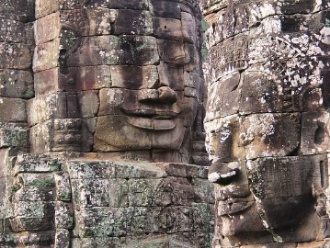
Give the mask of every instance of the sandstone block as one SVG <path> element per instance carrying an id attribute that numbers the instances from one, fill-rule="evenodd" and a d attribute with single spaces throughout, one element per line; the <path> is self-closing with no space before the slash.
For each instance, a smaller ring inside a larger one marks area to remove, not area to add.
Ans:
<path id="1" fill-rule="evenodd" d="M 153 208 L 135 207 L 130 208 L 132 207 L 126 209 L 127 223 L 127 232 L 130 233 L 134 234 L 151 233 L 159 232 L 159 224 L 161 223 L 157 223 L 157 213 L 160 214 L 160 209 L 158 208 Z"/>
<path id="2" fill-rule="evenodd" d="M 73 179 L 99 179 L 97 178 L 105 179 L 114 178 L 116 174 L 114 162 L 108 161 L 97 161 L 93 162 L 77 161 L 71 161 L 68 165 L 68 169 L 70 174 L 70 178 Z"/>
<path id="3" fill-rule="evenodd" d="M 77 248 L 100 247 L 119 247 L 126 244 L 125 240 L 119 237 L 98 237 L 94 238 L 82 238 L 84 239 L 79 238 L 71 239 L 72 241 L 72 246 L 73 248 Z"/>
<path id="4" fill-rule="evenodd" d="M 328 178 L 323 176 L 327 174 L 327 158 L 325 154 L 319 156 L 305 156 L 299 157 L 293 156 L 289 157 L 267 158 L 263 158 L 248 162 L 247 167 L 249 176 L 251 179 L 251 192 L 257 197 L 262 199 L 261 206 L 264 210 L 265 215 L 262 217 L 274 229 L 278 228 L 286 218 L 287 212 L 295 213 L 290 220 L 290 223 L 299 221 L 301 217 L 298 213 L 303 214 L 307 214 L 314 205 L 313 201 L 305 201 L 314 194 L 309 189 L 314 188 L 317 192 L 321 192 L 328 186 Z M 278 213 L 275 218 L 273 210 Z M 285 206 L 286 212 L 281 211 Z M 271 193 L 276 191 L 276 195 Z M 286 201 L 282 200 L 285 197 Z M 262 185 L 260 183 L 262 179 Z"/>
<path id="5" fill-rule="evenodd" d="M 207 179 L 208 171 L 208 169 L 204 167 L 194 165 L 190 164 L 176 163 L 166 163 L 160 165 L 162 169 L 166 172 L 167 175 L 177 177 L 194 178 L 198 178 Z"/>
<path id="6" fill-rule="evenodd" d="M 32 56 L 31 47 L 28 45 L 21 43 L 8 43 L 0 42 L 0 58 L 2 62 L 0 65 L 0 69 L 29 69 L 31 65 L 32 60 Z"/>
<path id="7" fill-rule="evenodd" d="M 159 54 L 163 61 L 169 64 L 176 65 L 184 65 L 186 62 L 186 56 L 183 43 L 175 41 L 169 40 L 164 40 L 158 39 L 157 41 L 159 52 Z"/>
<path id="8" fill-rule="evenodd" d="M 155 18 L 157 17 L 153 18 L 153 22 L 154 32 L 157 37 L 161 39 L 168 39 L 180 41 L 182 42 L 183 37 L 182 32 L 182 27 L 181 29 L 182 24 L 180 20 L 169 18 Z"/>
<path id="9" fill-rule="evenodd" d="M 110 35 L 113 30 L 113 29 L 112 25 L 117 21 L 118 11 L 114 9 L 89 9 L 91 10 L 86 10 L 88 16 L 89 22 L 89 32 L 85 34 L 85 36 L 100 35 Z"/>
<path id="10" fill-rule="evenodd" d="M 125 3 L 119 0 L 110 0 L 110 3 L 107 5 L 111 8 L 120 9 L 133 9 L 137 10 L 142 9 L 147 9 L 149 4 L 147 0 L 133 0 L 128 3 Z"/>
<path id="11" fill-rule="evenodd" d="M 0 15 L 4 18 L 8 19 L 12 19 L 20 21 L 27 21 L 33 14 L 33 6 L 30 1 L 25 0 L 21 1 L 17 0 L 7 0 L 9 1 L 2 0 L 1 2 Z"/>
<path id="12" fill-rule="evenodd" d="M 24 23 L 19 21 L 7 19 L 1 19 L 0 17 L 0 28 L 1 32 L 0 37 L 0 42 L 19 43 L 23 43 L 26 41 L 25 32 L 25 27 Z"/>
<path id="13" fill-rule="evenodd" d="M 185 85 L 181 82 L 185 82 L 184 77 L 184 72 L 183 67 L 174 67 L 169 64 L 165 63 L 162 60 L 158 66 L 157 66 L 159 77 L 159 81 L 160 85 L 167 85 L 172 89 L 176 91 L 182 91 L 184 86 Z"/>
<path id="14" fill-rule="evenodd" d="M 109 197 L 110 197 L 108 193 L 109 185 L 109 181 L 106 179 L 85 179 L 80 182 L 79 187 L 79 191 L 81 192 L 79 200 L 79 205 L 83 207 L 105 207 L 109 206 Z"/>
<path id="15" fill-rule="evenodd" d="M 32 99 L 28 102 L 29 116 L 29 120 L 28 121 L 30 125 L 34 125 L 38 123 L 42 123 L 51 119 L 60 118 L 75 118 L 79 116 L 78 99 L 77 94 L 73 92 L 60 92 L 56 93 L 42 96 L 36 97 Z"/>
<path id="16" fill-rule="evenodd" d="M 153 33 L 153 22 L 152 17 L 149 11 L 139 10 L 124 9 L 120 9 L 117 11 L 117 15 L 116 20 L 113 26 L 114 28 L 114 34 L 119 35 L 123 34 L 132 35 L 149 35 Z"/>
<path id="17" fill-rule="evenodd" d="M 50 14 L 59 10 L 67 10 L 80 9 L 82 6 L 83 0 L 74 1 L 70 0 L 66 1 L 62 1 L 60 2 L 56 0 L 51 0 L 47 2 L 47 3 L 41 0 L 36 0 L 36 18 L 40 18 Z"/>
<path id="18" fill-rule="evenodd" d="M 118 15 L 117 10 L 111 9 L 87 9 L 83 11 L 80 9 L 72 9 L 70 10 L 61 10 L 46 16 L 38 19 L 35 24 L 36 42 L 38 44 L 44 43 L 51 40 L 58 38 L 61 36 L 64 37 L 68 35 L 68 33 L 73 32 L 72 35 L 76 37 L 86 36 L 103 35 L 109 35 L 112 29 L 110 25 L 115 22 Z"/>
<path id="19" fill-rule="evenodd" d="M 191 14 L 184 12 L 181 13 L 182 25 L 182 30 L 183 38 L 185 42 L 194 43 L 196 44 L 197 38 L 196 39 L 197 29 L 195 19 Z"/>
<path id="20" fill-rule="evenodd" d="M 62 69 L 57 67 L 52 69 L 39 72 L 35 73 L 35 90 L 37 95 L 48 93 L 54 93 L 57 91 L 73 90 L 75 91 L 100 89 L 101 88 L 108 88 L 111 86 L 111 82 L 110 67 L 105 65 L 100 66 L 95 66 L 73 67 Z"/>
<path id="21" fill-rule="evenodd" d="M 299 147 L 300 141 L 299 139 L 300 135 L 300 118 L 298 114 L 259 114 L 257 115 L 252 115 L 241 120 L 240 132 L 239 136 L 240 138 L 239 145 L 245 147 L 247 158 L 255 158 L 261 156 L 285 156 L 295 151 Z"/>
<path id="22" fill-rule="evenodd" d="M 12 219 L 11 220 L 11 225 L 12 229 L 14 232 L 31 231 L 36 231 L 47 230 L 51 229 L 52 218 L 28 218 L 20 217 L 16 217 Z"/>
<path id="23" fill-rule="evenodd" d="M 167 233 L 189 232 L 193 232 L 193 221 L 192 214 L 193 216 L 193 211 L 191 207 L 183 206 L 181 207 L 170 207 L 166 208 L 161 211 L 160 216 L 158 220 L 161 227 L 167 229 Z M 170 215 L 174 217 L 170 220 L 166 218 L 163 218 L 167 215 Z"/>
<path id="24" fill-rule="evenodd" d="M 55 129 L 55 133 L 52 140 L 53 142 L 53 146 L 52 151 L 80 151 L 81 141 L 81 134 L 82 120 L 78 118 L 73 119 L 71 118 L 67 118 L 63 119 L 57 119 L 54 121 L 54 125 L 53 129 Z"/>
<path id="25" fill-rule="evenodd" d="M 151 13 L 155 16 L 163 17 L 167 18 L 171 18 L 180 19 L 181 17 L 181 12 L 179 4 L 176 2 L 172 2 L 156 0 L 152 0 L 150 3 L 150 7 Z"/>
<path id="26" fill-rule="evenodd" d="M 197 178 L 195 179 L 193 179 L 192 183 L 194 194 L 194 202 L 201 203 L 206 203 L 213 204 L 214 202 L 214 195 L 213 190 L 214 192 L 214 187 L 212 183 L 208 182 L 208 181 Z"/>
<path id="27" fill-rule="evenodd" d="M 140 247 L 148 247 L 153 248 L 162 247 L 160 248 L 167 247 L 168 245 L 168 235 L 164 234 L 150 234 L 148 235 L 128 236 L 125 243 L 127 247 L 133 247 L 137 245 Z"/>
<path id="28" fill-rule="evenodd" d="M 168 179 L 163 181 L 161 187 L 160 186 L 161 191 L 169 191 L 170 193 L 172 204 L 174 206 L 191 206 L 191 205 L 194 201 L 194 199 L 195 193 L 191 184 L 188 179 L 184 178 L 182 178 L 168 177 Z M 154 201 L 159 202 L 160 199 L 157 199 Z"/>
<path id="29" fill-rule="evenodd" d="M 295 4 L 294 1 L 290 0 L 289 0 L 287 4 L 283 7 L 283 13 L 287 15 L 296 14 L 300 13 L 301 14 L 307 14 L 312 12 L 313 11 L 317 11 L 322 6 L 317 6 L 317 4 L 312 2 L 307 1 L 303 1 L 298 4 Z M 317 9 L 314 8 L 318 7 L 317 8 Z"/>
<path id="30" fill-rule="evenodd" d="M 157 168 L 147 163 L 141 162 L 129 162 L 119 161 L 115 163 L 116 167 L 116 178 L 146 178 L 144 179 L 153 178 L 162 178 L 166 176 L 166 173 L 161 169 L 157 167 Z"/>
<path id="31" fill-rule="evenodd" d="M 82 212 L 78 220 L 79 226 L 79 231 L 80 237 L 84 238 L 89 237 L 102 237 L 104 236 L 113 237 L 126 236 L 126 221 L 127 215 L 124 211 L 124 209 L 118 208 L 120 209 L 98 208 L 87 208 L 82 210 Z"/>
<path id="32" fill-rule="evenodd" d="M 32 187 L 23 187 L 25 188 L 21 188 L 14 193 L 13 200 L 16 202 L 20 202 L 20 201 L 24 202 L 29 201 L 43 202 L 50 201 L 54 201 L 55 199 L 54 194 L 54 190 L 52 189 L 43 189 Z"/>
<path id="33" fill-rule="evenodd" d="M 18 176 L 18 177 L 21 181 L 21 182 L 24 186 L 25 187 L 49 188 L 51 188 L 55 187 L 55 181 L 53 173 L 48 173 L 42 173 L 41 174 L 37 173 L 20 173 Z"/>
<path id="34" fill-rule="evenodd" d="M 54 241 L 54 232 L 36 232 L 39 234 L 36 234 L 32 232 L 32 234 L 27 232 L 23 232 L 21 233 L 15 237 L 15 245 L 20 245 L 29 247 L 30 246 L 40 246 L 38 247 L 52 246 Z M 11 241 L 14 242 L 14 240 Z"/>
<path id="35" fill-rule="evenodd" d="M 25 23 L 25 38 L 26 36 L 25 43 L 32 46 L 33 46 L 33 49 L 35 45 L 34 30 L 34 22 L 27 22 L 29 23 Z M 31 2 L 33 1 L 29 0 L 29 2 Z"/>
<path id="36" fill-rule="evenodd" d="M 70 246 L 70 234 L 68 230 L 64 229 L 57 229 L 55 235 L 55 241 L 54 248 L 69 248 Z"/>
<path id="37" fill-rule="evenodd" d="M 67 63 L 68 66 L 77 66 L 102 65 L 113 65 L 117 64 L 130 65 L 148 65 L 157 63 L 159 60 L 156 43 L 156 39 L 154 37 L 144 36 L 139 36 L 125 35 L 120 37 L 114 36 L 99 36 L 82 38 L 83 41 L 79 51 L 73 54 L 68 58 Z"/>
<path id="38" fill-rule="evenodd" d="M 58 229 L 72 229 L 73 227 L 73 212 L 72 205 L 69 203 L 65 203 L 61 201 L 57 201 L 55 205 L 55 227 Z"/>
<path id="39" fill-rule="evenodd" d="M 4 231 L 5 227 L 1 227 L 1 224 L 5 224 L 5 222 L 3 222 L 3 220 L 8 219 L 13 216 L 12 211 L 12 204 L 7 200 L 11 197 L 12 193 L 12 184 L 13 186 L 12 177 L 10 176 L 2 176 L 1 178 L 0 189 L 2 193 L 2 194 L 0 197 L 0 210 L 1 212 L 0 217 L 2 221 L 0 221 L 0 233 Z"/>
<path id="40" fill-rule="evenodd" d="M 96 126 L 97 118 L 90 118 L 86 119 L 83 119 L 82 121 L 81 140 L 81 151 L 84 152 L 88 152 L 92 150 L 94 143 L 93 136 L 95 132 L 96 128 Z"/>
<path id="41" fill-rule="evenodd" d="M 98 91 L 85 91 L 78 93 L 79 105 L 81 116 L 84 118 L 90 118 L 96 116 L 97 113 L 99 108 L 100 103 L 99 102 Z"/>
<path id="42" fill-rule="evenodd" d="M 117 87 L 121 88 L 134 89 L 153 88 L 157 85 L 159 78 L 157 71 L 156 66 L 151 65 L 143 66 L 123 66 L 117 65 L 119 66 L 110 66 L 111 77 L 112 81 L 112 87 Z"/>
<path id="43" fill-rule="evenodd" d="M 243 75 L 242 83 L 240 86 L 242 97 L 239 105 L 240 112 L 246 113 L 267 112 L 278 112 L 282 110 L 284 104 L 282 96 L 282 92 L 279 92 L 279 89 L 282 89 L 282 85 L 279 85 L 275 82 L 267 78 L 268 77 L 261 72 L 253 71 L 246 71 Z"/>
<path id="44" fill-rule="evenodd" d="M 209 56 L 208 58 L 211 64 L 217 64 L 218 66 L 210 68 L 210 70 L 207 70 L 206 76 L 206 80 L 210 82 L 216 82 L 220 78 L 230 73 L 239 71 L 247 68 L 248 64 L 248 55 L 247 44 L 248 40 L 246 36 L 239 36 L 227 40 L 222 43 L 215 46 L 209 49 Z"/>
<path id="45" fill-rule="evenodd" d="M 198 94 L 196 88 L 189 87 L 185 87 L 184 90 L 184 94 L 186 97 L 190 97 L 197 98 L 198 95 L 196 94 Z"/>
<path id="46" fill-rule="evenodd" d="M 45 206 L 43 202 L 37 201 L 29 201 L 23 202 L 25 201 L 20 201 L 16 203 L 14 203 L 13 209 L 15 216 L 15 217 L 32 218 L 43 218 L 44 216 L 45 210 Z"/>
<path id="47" fill-rule="evenodd" d="M 184 74 L 184 86 L 185 86 L 198 89 L 201 82 L 201 80 L 200 76 L 196 71 L 192 72 L 189 72 L 185 71 Z"/>
<path id="48" fill-rule="evenodd" d="M 198 69 L 199 68 L 195 66 L 199 64 L 198 59 L 199 61 L 199 53 L 194 45 L 186 42 L 185 44 L 184 42 L 184 49 L 186 58 L 185 59 L 185 65 L 184 67 L 186 71 L 191 72 Z"/>
<path id="49" fill-rule="evenodd" d="M 302 113 L 302 120 L 301 143 L 301 147 L 300 152 L 305 155 L 309 154 L 309 155 L 321 153 L 328 152 L 330 148 L 329 145 L 329 127 L 330 129 L 329 122 L 329 112 L 311 112 L 309 113 Z"/>
<path id="50" fill-rule="evenodd" d="M 214 209 L 213 204 L 199 203 L 193 203 L 194 227 L 194 231 L 199 234 L 209 234 L 213 233 L 214 223 L 213 215 L 214 213 Z M 211 240 L 209 236 L 208 238 L 209 243 Z"/>
<path id="51" fill-rule="evenodd" d="M 50 152 L 52 148 L 52 144 L 51 139 L 52 135 L 51 131 L 52 129 L 52 125 L 51 121 L 44 122 L 46 123 L 36 125 L 30 128 L 30 138 L 29 140 L 31 152 L 34 153 L 38 154 L 43 153 Z"/>
<path id="52" fill-rule="evenodd" d="M 26 105 L 26 101 L 22 99 L 16 98 L 0 98 L 0 121 L 5 122 L 26 122 L 27 120 Z"/>
<path id="53" fill-rule="evenodd" d="M 7 178 L 11 177 L 12 173 L 12 166 L 13 168 L 12 162 L 10 158 L 13 154 L 11 154 L 11 148 L 6 148 L 8 149 L 0 149 L 0 154 L 3 159 L 0 164 L 1 168 L 0 173 L 0 178 Z M 10 182 L 9 180 L 8 183 Z M 12 182 L 11 183 L 12 185 Z"/>
<path id="54" fill-rule="evenodd" d="M 109 186 L 108 191 L 111 196 L 110 198 L 109 196 L 109 206 L 113 208 L 124 208 L 129 206 L 129 200 L 128 196 L 129 190 L 129 182 L 130 180 L 115 178 L 117 179 L 110 179 L 109 182 Z"/>
<path id="55" fill-rule="evenodd" d="M 38 172 L 53 172 L 60 171 L 61 169 L 61 163 L 56 159 L 52 159 L 48 157 L 43 155 L 27 154 L 21 154 L 17 156 L 17 159 L 15 165 L 13 169 L 13 174 L 16 175 L 19 173 Z"/>
<path id="56" fill-rule="evenodd" d="M 155 191 L 160 183 L 160 179 L 131 179 L 133 180 L 129 180 L 129 190 L 128 199 L 130 207 L 145 207 L 152 206 L 154 201 L 153 197 L 156 193 Z"/>
<path id="57" fill-rule="evenodd" d="M 15 70 L 5 69 L 7 70 L 0 70 L 0 92 L 1 96 L 5 97 L 16 98 L 21 98 L 28 99 L 34 97 L 33 79 L 31 71 Z"/>
<path id="58" fill-rule="evenodd" d="M 191 125 L 191 123 L 194 123 L 196 115 L 197 109 L 197 105 L 198 103 L 196 98 L 194 97 L 185 97 L 182 103 L 181 107 L 183 112 L 187 113 L 184 118 L 183 123 L 184 126 L 189 128 Z M 191 88 L 193 92 L 195 92 L 194 89 L 195 88 Z M 191 111 L 192 109 L 191 105 L 192 107 L 193 105 L 193 111 Z"/>
<path id="59" fill-rule="evenodd" d="M 58 39 L 54 39 L 54 40 L 43 43 L 36 46 L 34 53 L 33 64 L 33 68 L 34 72 L 37 72 L 57 67 L 60 64 L 58 64 L 60 52 L 60 40 Z"/>
<path id="60" fill-rule="evenodd" d="M 29 134 L 27 130 L 18 128 L 16 129 L 12 129 L 0 128 L 0 146 L 1 148 L 8 147 L 29 147 Z"/>
<path id="61" fill-rule="evenodd" d="M 59 37 L 61 29 L 61 24 L 59 19 L 60 17 L 60 12 L 56 12 L 46 16 L 37 20 L 36 20 L 34 28 L 35 30 L 36 39 L 35 41 L 37 45 L 53 40 Z"/>
<path id="62" fill-rule="evenodd" d="M 71 199 L 72 194 L 71 190 L 70 179 L 69 174 L 66 172 L 59 172 L 54 175 L 56 186 L 56 198 L 58 201 L 69 202 Z"/>

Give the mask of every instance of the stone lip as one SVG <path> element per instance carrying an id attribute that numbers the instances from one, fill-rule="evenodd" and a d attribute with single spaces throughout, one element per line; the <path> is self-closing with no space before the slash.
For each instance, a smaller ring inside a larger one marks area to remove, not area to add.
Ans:
<path id="1" fill-rule="evenodd" d="M 172 117 L 169 117 L 169 119 L 165 119 L 166 116 L 164 116 L 164 119 L 145 118 L 141 117 L 131 116 L 127 118 L 127 122 L 131 125 L 135 127 L 144 129 L 153 130 L 171 130 L 175 128 L 176 126 L 175 120 L 172 119 Z"/>
<path id="2" fill-rule="evenodd" d="M 254 203 L 254 201 L 248 201 L 245 199 L 228 199 L 228 200 L 224 202 L 220 202 L 219 205 L 218 209 L 218 213 L 220 216 L 229 215 L 235 215 L 239 214 L 244 211 L 247 211 Z"/>

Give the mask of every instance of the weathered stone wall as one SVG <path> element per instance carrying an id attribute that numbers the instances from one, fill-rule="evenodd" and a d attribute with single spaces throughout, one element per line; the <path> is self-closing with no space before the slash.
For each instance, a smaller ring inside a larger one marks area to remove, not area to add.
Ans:
<path id="1" fill-rule="evenodd" d="M 41 155 L 20 155 L 11 162 L 13 178 L 13 189 L 10 206 L 12 210 L 9 228 L 1 241 L 1 247 L 56 247 L 60 248 L 69 247 L 200 247 L 210 247 L 213 238 L 214 222 L 213 203 L 214 205 L 213 187 L 211 183 L 207 181 L 207 168 L 194 165 L 182 164 L 150 163 L 145 161 L 135 162 L 129 160 L 107 161 L 71 159 L 67 160 L 54 159 Z"/>
<path id="2" fill-rule="evenodd" d="M 329 121 L 329 41 L 329 1 L 234 1 L 208 0 L 200 2 L 208 27 L 205 36 L 208 49 L 208 60 L 205 64 L 205 74 L 208 90 L 208 99 L 205 122 L 207 151 L 213 160 L 209 177 L 215 183 L 216 205 L 216 223 L 214 247 L 259 247 L 263 245 L 271 247 L 296 247 L 328 247 L 329 243 L 325 241 L 329 236 L 328 185 Z M 315 243 L 297 244 L 315 241 Z"/>
<path id="3" fill-rule="evenodd" d="M 33 30 L 34 10 L 34 5 L 33 1 L 27 1 L 8 0 L 4 1 L 0 1 L 0 158 L 0 222 L 0 246 L 5 248 L 4 243 L 11 241 L 11 237 L 5 234 L 10 230 L 9 220 L 12 215 L 11 206 L 9 202 L 13 180 L 10 172 L 11 168 L 6 165 L 10 157 L 21 151 L 27 151 L 29 144 L 28 139 L 27 116 L 26 106 L 27 100 L 34 96 L 32 66 L 32 58 L 34 46 Z"/>
<path id="4" fill-rule="evenodd" d="M 112 162 L 99 162 L 73 161 L 68 164 L 73 192 L 73 203 L 76 214 L 76 226 L 73 232 L 73 247 L 83 247 L 95 243 L 94 247 L 210 247 L 213 234 L 213 186 L 207 183 L 207 170 L 201 167 L 182 164 L 153 164 L 141 162 L 118 161 Z"/>

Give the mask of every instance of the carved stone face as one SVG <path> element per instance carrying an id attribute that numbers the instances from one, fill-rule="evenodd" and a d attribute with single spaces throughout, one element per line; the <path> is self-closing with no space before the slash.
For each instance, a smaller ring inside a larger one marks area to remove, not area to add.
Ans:
<path id="1" fill-rule="evenodd" d="M 327 158 L 326 154 L 329 150 L 329 115 L 325 110 L 328 95 L 322 85 L 324 67 L 319 67 L 321 59 L 311 55 L 322 51 L 316 48 L 323 41 L 307 40 L 304 32 L 298 28 L 301 20 L 292 20 L 288 17 L 280 17 L 278 13 L 291 14 L 296 11 L 302 12 L 321 7 L 316 4 L 306 9 L 305 1 L 294 8 L 275 3 L 251 1 L 247 3 L 234 3 L 231 0 L 229 6 L 221 6 L 222 10 L 206 19 L 210 27 L 206 34 L 209 48 L 209 60 L 205 72 L 208 85 L 208 102 L 205 122 L 207 150 L 213 163 L 209 171 L 209 179 L 216 183 L 216 196 L 217 220 L 215 241 L 225 245 L 226 240 L 232 245 L 277 242 L 299 242 L 315 240 L 327 234 L 327 230 L 322 227 L 328 218 L 325 208 L 325 190 L 328 186 Z M 308 50 L 308 46 L 314 49 Z M 318 33 L 316 28 L 313 32 Z"/>
<path id="2" fill-rule="evenodd" d="M 182 147 L 184 138 L 192 125 L 196 114 L 197 104 L 201 97 L 200 86 L 201 82 L 199 46 L 200 42 L 198 37 L 199 25 L 197 18 L 196 8 L 188 3 L 151 1 L 149 5 L 147 1 L 124 2 L 120 1 L 89 1 L 84 14 L 88 19 L 89 26 L 88 37 L 82 37 L 79 48 L 70 55 L 65 62 L 68 67 L 79 66 L 91 66 L 102 67 L 103 74 L 98 76 L 106 79 L 110 83 L 101 85 L 98 90 L 99 104 L 95 129 L 93 150 L 104 152 L 155 149 L 178 150 Z M 93 88 L 85 80 L 80 78 L 84 85 L 89 88 Z"/>
<path id="3" fill-rule="evenodd" d="M 107 151 L 143 149 L 149 149 L 153 148 L 177 150 L 181 147 L 186 128 L 192 125 L 195 109 L 196 99 L 184 96 L 184 66 L 173 67 L 161 61 L 159 66 L 146 66 L 142 67 L 132 66 L 128 66 L 112 67 L 111 70 L 115 70 L 119 77 L 123 77 L 125 88 L 116 88 L 102 89 L 100 92 L 100 107 L 95 136 L 95 148 L 98 150 Z M 157 73 L 163 72 L 162 78 L 157 80 Z"/>

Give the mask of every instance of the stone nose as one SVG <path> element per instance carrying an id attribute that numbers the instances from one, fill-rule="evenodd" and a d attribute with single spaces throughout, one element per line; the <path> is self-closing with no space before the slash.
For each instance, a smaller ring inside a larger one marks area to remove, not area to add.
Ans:
<path id="1" fill-rule="evenodd" d="M 177 102 L 178 98 L 177 93 L 168 86 L 163 86 L 159 88 L 158 87 L 159 97 L 159 102 L 166 103 L 173 103 Z"/>
<path id="2" fill-rule="evenodd" d="M 164 103 L 168 103 L 172 104 L 176 102 L 177 102 L 178 98 L 177 93 L 169 87 L 167 86 L 162 86 L 157 89 L 142 89 L 138 91 L 138 101 L 141 102 L 146 103 L 151 102 L 156 103 L 154 102 Z"/>
<path id="3" fill-rule="evenodd" d="M 235 179 L 239 174 L 241 170 L 240 165 L 238 162 L 231 162 L 227 163 L 221 162 L 218 158 L 217 160 L 213 160 L 211 165 L 209 169 L 208 178 L 208 180 L 214 183 L 224 184 L 228 184 L 235 180 Z"/>

